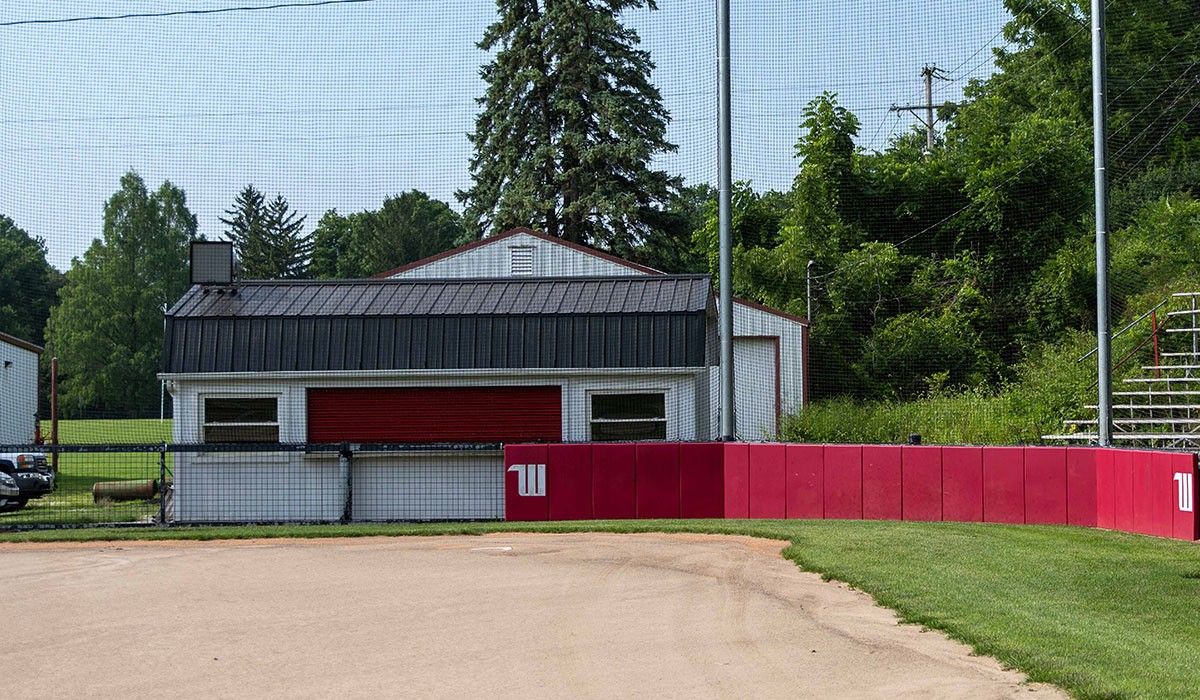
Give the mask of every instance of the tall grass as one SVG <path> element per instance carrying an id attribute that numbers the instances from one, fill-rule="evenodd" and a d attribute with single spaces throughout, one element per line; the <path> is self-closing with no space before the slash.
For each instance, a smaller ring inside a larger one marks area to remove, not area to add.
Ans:
<path id="1" fill-rule="evenodd" d="M 908 402 L 857 402 L 851 399 L 835 399 L 810 406 L 785 424 L 784 437 L 790 441 L 811 442 L 884 444 L 905 442 L 911 434 L 919 434 L 924 442 L 932 444 L 1019 444 L 1036 440 L 1041 433 L 1039 428 L 1013 412 L 1005 397 L 965 393 L 958 395 L 939 396 Z"/>
<path id="2" fill-rule="evenodd" d="M 1028 360 L 1014 370 L 1014 379 L 997 391 L 973 390 L 931 392 L 927 397 L 911 401 L 867 401 L 839 398 L 813 404 L 783 422 L 783 438 L 790 441 L 839 443 L 898 443 L 906 441 L 911 434 L 919 434 L 926 444 L 985 444 L 994 445 L 1027 444 L 1040 441 L 1042 435 L 1063 432 L 1063 419 L 1086 416 L 1082 406 L 1088 402 L 1095 372 L 1091 363 L 1077 361 L 1095 342 L 1088 335 L 1078 334 L 1064 343 L 1034 352 Z"/>

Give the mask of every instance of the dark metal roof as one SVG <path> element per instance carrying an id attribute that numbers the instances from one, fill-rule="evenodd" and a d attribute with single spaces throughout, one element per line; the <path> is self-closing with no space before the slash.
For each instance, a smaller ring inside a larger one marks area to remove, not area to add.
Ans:
<path id="1" fill-rule="evenodd" d="M 714 364 L 715 328 L 711 285 L 707 275 L 630 277 L 420 280 L 282 281 L 239 283 L 236 294 L 212 288 L 193 287 L 167 314 L 163 370 L 169 373 L 292 371 L 302 372 L 439 369 L 700 367 Z"/>
<path id="2" fill-rule="evenodd" d="M 623 277 L 464 279 L 400 279 L 312 281 L 255 281 L 238 283 L 235 295 L 226 288 L 193 286 L 166 315 L 177 318 L 393 316 L 494 315 L 575 315 L 641 313 L 672 313 L 707 310 L 712 293 L 708 275 L 627 276 Z"/>

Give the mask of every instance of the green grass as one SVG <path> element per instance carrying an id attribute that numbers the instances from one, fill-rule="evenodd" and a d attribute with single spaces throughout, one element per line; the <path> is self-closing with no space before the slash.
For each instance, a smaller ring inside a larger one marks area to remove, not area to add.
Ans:
<path id="1" fill-rule="evenodd" d="M 903 620 L 940 630 L 1028 674 L 1033 681 L 1053 683 L 1082 698 L 1194 697 L 1200 682 L 1200 545 L 1079 528 L 937 523 L 837 521 L 598 521 L 567 523 L 512 523 L 113 529 L 0 533 L 0 541 L 188 539 L 196 540 L 277 537 L 345 537 L 375 535 L 483 534 L 493 532 L 696 532 L 752 535 L 791 541 L 783 555 L 805 569 L 854 585 L 899 614 Z"/>
<path id="2" fill-rule="evenodd" d="M 91 495 L 92 485 L 99 481 L 158 479 L 160 474 L 157 453 L 65 453 L 59 455 L 58 487 L 54 493 L 30 501 L 23 510 L 0 514 L 0 527 L 37 524 L 126 523 L 147 521 L 158 514 L 158 501 L 143 501 L 96 504 Z M 61 444 L 151 444 L 171 441 L 171 420 L 143 419 L 105 419 L 101 420 L 61 420 L 59 426 L 59 436 Z M 171 458 L 168 454 L 168 469 L 171 465 Z"/>
<path id="3" fill-rule="evenodd" d="M 157 419 L 87 419 L 85 420 L 60 420 L 59 425 L 59 436 L 61 444 L 163 443 L 171 441 L 172 427 L 171 418 L 161 421 Z"/>

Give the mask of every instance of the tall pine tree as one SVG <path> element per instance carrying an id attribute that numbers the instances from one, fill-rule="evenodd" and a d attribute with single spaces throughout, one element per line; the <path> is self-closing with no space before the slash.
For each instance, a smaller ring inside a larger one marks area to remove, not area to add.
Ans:
<path id="1" fill-rule="evenodd" d="M 259 267 L 266 259 L 267 226 L 264 195 L 252 185 L 247 185 L 238 193 L 232 206 L 220 220 L 226 226 L 225 237 L 233 245 L 240 263 L 242 274 L 248 277 L 256 277 Z"/>
<path id="2" fill-rule="evenodd" d="M 220 220 L 226 227 L 225 238 L 233 243 L 238 257 L 241 276 L 248 279 L 283 279 L 304 277 L 313 247 L 312 239 L 302 231 L 305 218 L 292 210 L 285 198 L 279 195 L 269 202 L 253 185 L 248 185 L 239 192 L 232 206 Z"/>
<path id="3" fill-rule="evenodd" d="M 648 228 L 642 217 L 644 211 L 665 204 L 678 181 L 649 165 L 656 155 L 676 148 L 665 139 L 669 115 L 649 77 L 654 67 L 648 52 L 640 49 L 638 33 L 622 24 L 618 15 L 627 9 L 656 8 L 654 0 L 497 0 L 498 20 L 488 28 L 478 46 L 496 57 L 480 70 L 487 87 L 471 139 L 475 152 L 470 163 L 473 186 L 457 195 L 465 205 L 466 224 L 476 236 L 516 226 L 531 226 L 566 240 L 611 248 L 628 248 L 640 240 Z"/>
<path id="4" fill-rule="evenodd" d="M 277 195 L 268 205 L 266 210 L 270 245 L 270 256 L 273 278 L 294 279 L 307 277 L 307 269 L 314 245 L 311 235 L 305 235 L 303 230 L 306 217 L 291 209 L 286 199 L 281 195 Z"/>

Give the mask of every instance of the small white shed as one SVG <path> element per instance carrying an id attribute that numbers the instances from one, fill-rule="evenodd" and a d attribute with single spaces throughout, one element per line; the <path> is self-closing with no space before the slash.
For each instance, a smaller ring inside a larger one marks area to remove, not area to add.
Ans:
<path id="1" fill-rule="evenodd" d="M 35 443 L 38 405 L 38 364 L 43 348 L 25 340 L 0 332 L 0 445 L 26 445 Z"/>

